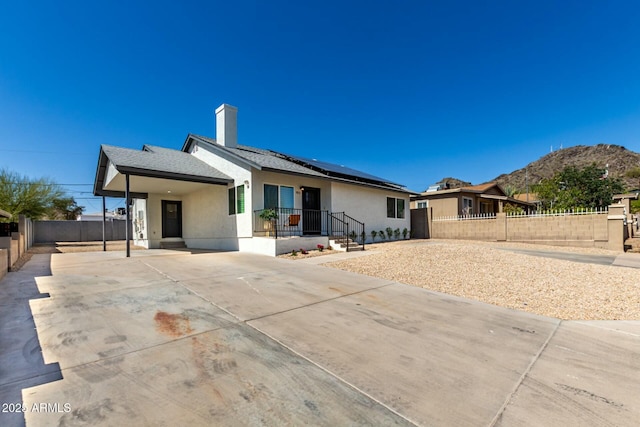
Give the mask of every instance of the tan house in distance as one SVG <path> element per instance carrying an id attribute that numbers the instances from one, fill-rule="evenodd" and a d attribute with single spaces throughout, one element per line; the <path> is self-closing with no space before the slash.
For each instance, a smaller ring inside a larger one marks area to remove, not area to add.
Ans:
<path id="1" fill-rule="evenodd" d="M 479 185 L 450 189 L 436 189 L 439 187 L 433 187 L 417 196 L 411 197 L 410 205 L 412 209 L 419 208 L 432 208 L 433 218 L 443 217 L 489 215 L 503 212 L 506 203 L 526 210 L 530 210 L 536 205 L 507 196 L 504 191 L 496 182 Z"/>

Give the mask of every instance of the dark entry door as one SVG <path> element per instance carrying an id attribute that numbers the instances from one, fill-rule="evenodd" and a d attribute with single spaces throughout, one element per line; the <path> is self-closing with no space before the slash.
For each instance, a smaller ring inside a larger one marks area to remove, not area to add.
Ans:
<path id="1" fill-rule="evenodd" d="M 322 224 L 320 206 L 321 206 L 320 199 L 320 188 L 305 187 L 302 193 L 303 223 L 303 234 L 308 235 L 317 235 L 321 234 Z"/>
<path id="2" fill-rule="evenodd" d="M 181 201 L 172 201 L 162 200 L 162 238 L 171 237 L 182 237 L 182 216 Z"/>

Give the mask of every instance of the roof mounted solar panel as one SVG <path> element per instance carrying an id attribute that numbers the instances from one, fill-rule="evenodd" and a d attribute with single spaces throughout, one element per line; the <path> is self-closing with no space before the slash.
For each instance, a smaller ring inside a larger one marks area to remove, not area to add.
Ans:
<path id="1" fill-rule="evenodd" d="M 343 176 L 358 180 L 388 184 L 403 187 L 401 184 L 395 183 L 383 178 L 369 174 L 344 166 L 308 158 L 281 153 L 284 156 L 290 160 L 300 164 L 304 166 L 324 172 L 331 176 Z"/>

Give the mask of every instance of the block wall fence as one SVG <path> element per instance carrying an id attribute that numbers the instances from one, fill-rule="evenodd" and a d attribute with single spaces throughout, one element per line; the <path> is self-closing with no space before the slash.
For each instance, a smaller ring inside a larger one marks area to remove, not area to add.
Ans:
<path id="1" fill-rule="evenodd" d="M 429 208 L 419 210 L 411 216 L 420 220 L 411 226 L 413 230 L 426 229 L 423 238 L 470 240 L 517 242 L 558 246 L 593 247 L 620 251 L 624 251 L 624 242 L 627 236 L 627 228 L 625 224 L 624 206 L 620 205 L 611 205 L 608 212 L 588 214 L 570 214 L 547 216 L 511 216 L 501 213 L 489 218 L 433 219 Z M 421 223 L 426 220 L 426 225 Z"/>

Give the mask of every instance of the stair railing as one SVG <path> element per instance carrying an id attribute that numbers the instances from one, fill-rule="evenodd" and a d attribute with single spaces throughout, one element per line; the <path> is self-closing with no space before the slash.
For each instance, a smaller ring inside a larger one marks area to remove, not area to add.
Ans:
<path id="1" fill-rule="evenodd" d="M 362 244 L 362 248 L 364 251 L 366 238 L 365 229 L 365 224 L 347 215 L 343 212 L 329 213 L 331 225 L 331 235 L 344 237 L 347 244 L 347 253 L 349 250 L 349 240 L 352 239 L 356 242 Z"/>

